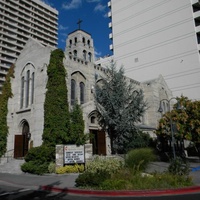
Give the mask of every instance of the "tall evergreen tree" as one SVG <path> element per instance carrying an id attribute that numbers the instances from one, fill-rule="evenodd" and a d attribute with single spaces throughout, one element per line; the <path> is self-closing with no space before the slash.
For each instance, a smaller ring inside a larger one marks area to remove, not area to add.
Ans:
<path id="1" fill-rule="evenodd" d="M 107 131 L 111 141 L 111 149 L 112 153 L 119 152 L 125 152 L 130 143 L 135 137 L 138 132 L 135 124 L 140 121 L 141 118 L 145 111 L 147 105 L 144 99 L 143 95 L 143 91 L 136 89 L 132 83 L 126 79 L 124 75 L 124 71 L 123 67 L 120 67 L 119 72 L 116 68 L 116 64 L 112 62 L 108 68 L 107 67 L 107 72 L 100 82 L 96 86 L 96 92 L 95 96 L 96 104 L 96 108 L 99 114 L 99 122 L 105 131 Z"/>
<path id="2" fill-rule="evenodd" d="M 73 106 L 72 110 L 70 114 L 71 125 L 70 136 L 70 141 L 69 143 L 78 145 L 82 145 L 85 144 L 86 140 L 86 135 L 84 133 L 84 126 L 83 113 L 80 105 L 76 102 Z"/>
<path id="3" fill-rule="evenodd" d="M 48 76 L 47 89 L 44 106 L 44 123 L 43 140 L 43 144 L 51 145 L 53 146 L 57 144 L 64 144 L 69 141 L 70 121 L 70 116 L 68 106 L 68 94 L 66 82 L 66 73 L 63 62 L 64 53 L 61 49 L 57 49 L 52 52 L 50 58 L 50 62 L 48 66 L 47 73 Z"/>
<path id="4" fill-rule="evenodd" d="M 7 140 L 8 130 L 7 122 L 8 104 L 8 99 L 12 97 L 11 80 L 11 78 L 14 78 L 14 69 L 15 65 L 13 64 L 10 68 L 6 77 L 6 79 L 3 86 L 2 90 L 2 94 L 0 96 L 0 158 L 6 151 Z"/>

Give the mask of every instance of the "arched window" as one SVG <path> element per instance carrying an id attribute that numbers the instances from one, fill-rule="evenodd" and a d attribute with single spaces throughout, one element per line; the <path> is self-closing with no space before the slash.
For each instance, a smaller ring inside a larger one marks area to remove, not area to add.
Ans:
<path id="1" fill-rule="evenodd" d="M 74 39 L 75 45 L 77 42 L 77 37 L 75 37 Z"/>
<path id="2" fill-rule="evenodd" d="M 71 48 L 72 42 L 72 40 L 70 38 L 69 43 Z"/>
<path id="3" fill-rule="evenodd" d="M 73 50 L 75 51 L 73 52 L 75 57 L 77 57 L 77 50 Z"/>
<path id="4" fill-rule="evenodd" d="M 85 100 L 85 86 L 83 82 L 81 82 L 80 85 L 80 103 L 83 104 Z"/>
<path id="5" fill-rule="evenodd" d="M 94 124 L 95 124 L 95 117 L 93 115 L 91 118 L 91 123 Z"/>
<path id="6" fill-rule="evenodd" d="M 85 45 L 85 38 L 83 36 L 82 41 Z"/>
<path id="7" fill-rule="evenodd" d="M 32 76 L 31 80 L 32 78 L 31 91 L 31 104 L 33 104 L 34 100 L 34 82 L 35 74 L 33 71 Z"/>
<path id="8" fill-rule="evenodd" d="M 35 76 L 35 72 L 34 74 L 35 69 L 34 65 L 31 63 L 27 63 L 23 68 L 23 69 L 21 73 L 21 85 L 20 102 L 20 109 L 27 108 L 33 104 L 34 98 L 34 92 Z"/>
<path id="9" fill-rule="evenodd" d="M 72 79 L 71 82 L 71 105 L 74 105 L 76 97 L 76 83 L 74 79 Z"/>
<path id="10" fill-rule="evenodd" d="M 88 40 L 87 43 L 90 48 L 90 40 Z"/>
<path id="11" fill-rule="evenodd" d="M 85 49 L 83 52 L 83 59 L 86 60 L 86 55 L 87 53 Z"/>
<path id="12" fill-rule="evenodd" d="M 26 74 L 26 107 L 28 107 L 29 103 L 29 92 L 30 78 L 30 70 L 28 70 Z"/>
<path id="13" fill-rule="evenodd" d="M 92 55 L 89 51 L 88 55 L 88 59 L 91 63 L 92 59 Z"/>
<path id="14" fill-rule="evenodd" d="M 25 81 L 23 76 L 21 79 L 21 91 L 20 104 L 20 108 L 23 108 L 24 100 L 24 86 L 25 84 L 24 83 Z"/>

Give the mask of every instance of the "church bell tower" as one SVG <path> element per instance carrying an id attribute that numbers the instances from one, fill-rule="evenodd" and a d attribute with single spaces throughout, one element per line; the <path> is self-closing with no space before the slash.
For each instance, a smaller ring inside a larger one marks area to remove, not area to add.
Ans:
<path id="1" fill-rule="evenodd" d="M 72 32 L 68 35 L 66 49 L 65 51 L 67 55 L 71 56 L 84 61 L 90 62 L 94 62 L 94 53 L 93 40 L 90 34 L 80 29 L 80 24 L 83 21 L 79 20 L 78 25 L 79 23 L 79 29 L 76 30 Z"/>

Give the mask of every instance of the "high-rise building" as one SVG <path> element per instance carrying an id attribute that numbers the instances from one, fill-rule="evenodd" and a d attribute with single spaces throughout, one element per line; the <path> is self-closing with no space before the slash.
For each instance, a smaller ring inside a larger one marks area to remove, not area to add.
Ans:
<path id="1" fill-rule="evenodd" d="M 109 16 L 111 19 L 109 26 L 111 29 L 110 38 L 112 39 L 112 43 L 110 47 L 113 51 L 114 58 L 118 65 L 124 64 L 126 75 L 136 80 L 141 81 L 152 79 L 160 74 L 162 74 L 174 96 L 178 96 L 182 95 L 187 96 L 192 99 L 200 100 L 200 24 L 200 4 L 198 0 L 116 0 L 111 0 L 107 3 L 110 8 Z"/>
<path id="2" fill-rule="evenodd" d="M 31 37 L 37 40 L 42 44 L 56 47 L 57 43 L 58 17 L 58 11 L 46 4 L 39 0 L 0 0 L 0 91 L 5 78 L 7 72 L 10 67 L 16 60 L 27 41 Z"/>

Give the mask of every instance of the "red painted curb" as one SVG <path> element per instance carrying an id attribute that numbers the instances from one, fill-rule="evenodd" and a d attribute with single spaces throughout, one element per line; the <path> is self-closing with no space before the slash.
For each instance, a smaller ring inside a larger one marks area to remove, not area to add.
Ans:
<path id="1" fill-rule="evenodd" d="M 79 195 L 98 196 L 140 196 L 152 196 L 175 195 L 182 194 L 195 193 L 199 193 L 200 191 L 200 186 L 196 186 L 184 188 L 175 189 L 157 190 L 135 190 L 127 191 L 123 190 L 117 191 L 111 191 L 93 190 L 80 189 L 72 188 L 62 188 L 46 185 L 48 186 L 42 186 L 41 188 L 44 190 L 52 191 L 56 192 L 60 192 L 70 194 Z"/>

